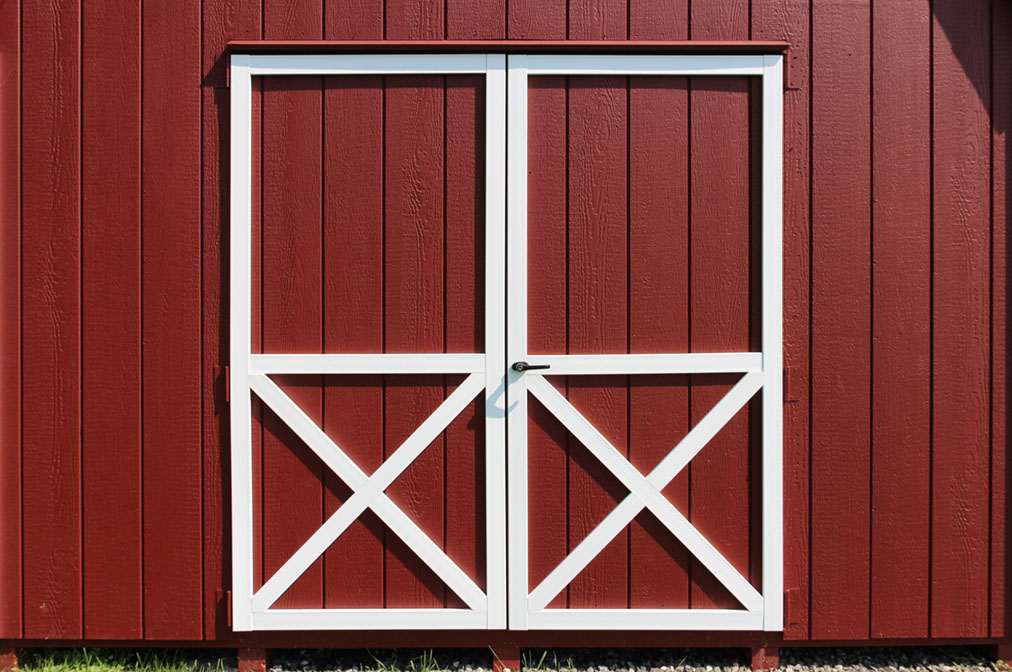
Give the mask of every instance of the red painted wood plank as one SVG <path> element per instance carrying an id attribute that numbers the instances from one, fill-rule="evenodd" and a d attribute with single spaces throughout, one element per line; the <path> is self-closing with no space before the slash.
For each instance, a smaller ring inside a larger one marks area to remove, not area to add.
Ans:
<path id="1" fill-rule="evenodd" d="M 229 90 L 225 87 L 228 58 L 222 56 L 227 40 L 237 38 L 255 38 L 260 36 L 260 4 L 229 0 L 205 0 L 203 7 L 202 65 L 205 81 L 202 89 L 202 274 L 203 337 L 202 342 L 203 540 L 203 573 L 204 639 L 222 638 L 229 636 L 228 607 L 220 592 L 231 583 L 231 545 L 229 485 L 230 442 L 228 406 L 225 401 L 225 382 L 222 367 L 228 366 L 227 233 L 229 229 L 227 216 L 229 163 L 228 142 L 224 135 L 229 123 Z"/>
<path id="2" fill-rule="evenodd" d="M 446 0 L 446 39 L 502 39 L 506 37 L 506 20 L 507 0 Z"/>
<path id="3" fill-rule="evenodd" d="M 298 353 L 322 352 L 324 319 L 322 229 L 322 103 L 321 79 L 312 77 L 265 78 L 263 105 L 263 345 L 265 352 Z M 269 578 L 322 523 L 324 511 L 323 464 L 275 415 L 265 411 L 263 450 L 263 510 L 264 576 Z M 319 38 L 323 33 L 323 16 L 321 4 L 307 1 L 299 3 L 277 2 L 264 4 L 264 35 L 268 38 Z M 322 607 L 324 603 L 323 559 L 317 559 L 276 603 L 277 607 Z M 278 377 L 291 397 L 318 425 L 323 423 L 322 379 L 318 376 Z"/>
<path id="4" fill-rule="evenodd" d="M 24 635 L 41 638 L 76 638 L 82 635 L 81 567 L 80 452 L 80 170 L 79 105 L 80 98 L 79 7 L 75 2 L 31 3 L 22 4 L 22 110 L 31 111 L 32 124 L 25 124 L 22 139 L 22 377 L 22 482 L 33 485 L 22 490 Z"/>
<path id="5" fill-rule="evenodd" d="M 696 352 L 750 351 L 750 283 L 751 279 L 749 130 L 750 126 L 749 85 L 745 79 L 708 78 L 696 77 L 690 81 L 690 192 L 691 206 L 690 348 Z M 750 494 L 749 466 L 750 444 L 748 411 L 738 412 L 690 463 L 690 520 L 743 575 L 748 576 L 750 564 Z M 729 391 L 736 378 L 721 376 L 692 376 L 690 424 L 694 425 Z M 740 605 L 710 576 L 699 562 L 692 561 L 692 607 L 736 607 Z"/>
<path id="6" fill-rule="evenodd" d="M 509 22 L 512 35 L 515 27 L 519 37 L 502 40 L 448 40 L 419 38 L 374 40 L 238 40 L 228 43 L 231 51 L 243 53 L 281 53 L 308 52 L 343 53 L 413 53 L 431 51 L 458 53 L 614 53 L 772 54 L 784 53 L 790 46 L 786 41 L 734 40 L 639 40 L 603 41 L 595 39 L 555 39 L 565 31 L 566 14 L 564 4 L 538 2 L 528 4 L 530 0 L 521 0 L 511 5 Z M 530 39 L 520 36 L 534 32 Z M 549 39 L 536 36 L 539 34 L 548 35 Z"/>
<path id="7" fill-rule="evenodd" d="M 445 279 L 444 140 L 444 78 L 440 76 L 388 77 L 385 107 L 385 352 L 444 352 L 445 342 L 444 283 Z M 439 437 L 407 468 L 387 492 L 438 544 L 444 540 L 444 505 L 443 498 L 445 458 L 444 438 Z M 386 458 L 394 451 L 446 396 L 442 376 L 388 376 L 385 393 Z M 444 606 L 444 588 L 424 565 L 395 535 L 388 533 L 386 547 L 386 607 Z"/>
<path id="8" fill-rule="evenodd" d="M 143 631 L 142 598 L 141 420 L 140 161 L 140 6 L 116 8 L 100 3 L 83 6 L 82 19 L 82 312 L 82 501 L 84 637 L 117 639 L 141 637 Z"/>
<path id="9" fill-rule="evenodd" d="M 528 154 L 528 352 L 543 354 L 566 352 L 566 283 L 566 196 L 567 94 L 565 77 L 532 77 L 529 81 L 528 104 L 529 149 Z M 533 590 L 568 553 L 567 432 L 555 418 L 528 394 L 528 556 L 529 590 Z M 567 606 L 567 589 L 548 605 L 553 608 Z M 553 381 L 564 387 L 564 381 Z"/>
<path id="10" fill-rule="evenodd" d="M 751 37 L 762 39 L 784 39 L 792 45 L 785 59 L 785 68 L 792 70 L 791 83 L 800 89 L 786 91 L 784 95 L 785 126 L 784 131 L 784 362 L 789 371 L 790 399 L 784 406 L 784 589 L 793 591 L 790 606 L 785 615 L 784 638 L 802 639 L 808 636 L 809 555 L 809 406 L 810 223 L 809 179 L 810 165 L 810 3 L 803 0 L 753 0 Z"/>
<path id="11" fill-rule="evenodd" d="M 329 3 L 326 7 L 324 19 L 325 23 L 325 40 L 382 40 L 384 32 L 384 0 L 359 0 L 354 2 Z"/>
<path id="12" fill-rule="evenodd" d="M 445 349 L 449 352 L 485 352 L 484 301 L 485 205 L 484 196 L 485 88 L 483 75 L 447 76 L 445 107 L 446 148 L 445 153 L 445 228 L 446 254 L 444 312 L 446 322 Z M 485 576 L 485 422 L 484 396 L 480 395 L 447 429 L 445 436 L 445 548 L 451 559 L 483 587 Z M 452 592 L 448 592 L 448 606 L 460 607 L 466 606 Z M 493 495 L 504 497 L 502 492 Z"/>
<path id="13" fill-rule="evenodd" d="M 990 105 L 989 3 L 982 1 L 935 6 L 932 33 L 933 93 L 933 228 L 932 459 L 931 636 L 985 636 L 988 631 L 989 434 L 990 356 L 990 130 L 988 117 Z"/>
<path id="14" fill-rule="evenodd" d="M 751 265 L 750 230 L 753 214 L 750 209 L 750 125 L 749 85 L 746 80 L 696 77 L 690 81 L 689 111 L 691 128 L 690 151 L 691 247 L 690 347 L 694 351 L 750 351 L 752 302 L 749 284 L 755 276 Z M 749 472 L 750 438 L 748 412 L 742 411 L 702 450 L 689 467 L 691 521 L 746 577 L 750 568 L 750 489 Z M 690 7 L 690 37 L 697 39 L 744 39 L 748 37 L 748 3 L 739 1 Z M 692 607 L 740 606 L 697 562 L 691 562 Z M 733 381 L 719 377 L 693 376 L 691 394 L 691 424 L 695 424 L 726 392 Z"/>
<path id="15" fill-rule="evenodd" d="M 882 5 L 873 15 L 873 127 L 872 190 L 873 194 L 872 401 L 871 633 L 870 637 L 925 637 L 928 633 L 930 502 L 931 223 L 930 120 L 930 7 L 913 4 Z"/>
<path id="16" fill-rule="evenodd" d="M 444 32 L 446 19 L 445 14 L 446 10 L 443 0 L 385 0 L 385 30 L 384 39 L 399 40 L 440 40 L 446 37 Z"/>
<path id="17" fill-rule="evenodd" d="M 324 297 L 324 351 L 350 353 L 383 352 L 383 81 L 382 77 L 326 77 L 324 87 Z M 383 462 L 383 389 L 381 376 L 328 376 L 324 393 L 325 430 L 369 474 Z M 369 512 L 347 530 L 325 556 L 326 595 L 325 607 L 383 607 L 383 526 Z M 326 474 L 326 512 L 330 515 L 347 496 L 348 489 L 333 473 Z"/>
<path id="18" fill-rule="evenodd" d="M 172 2 L 144 8 L 142 23 L 142 99 L 142 230 L 141 237 L 143 435 L 144 615 L 146 638 L 201 638 L 203 631 L 201 568 L 202 562 L 202 519 L 201 438 L 201 367 L 200 108 L 200 8 L 192 3 Z"/>
<path id="19" fill-rule="evenodd" d="M 815 638 L 867 638 L 869 621 L 870 382 L 870 157 L 870 19 L 868 7 L 859 4 L 823 5 L 813 9 L 812 196 L 812 253 L 811 530 L 811 636 Z"/>
<path id="20" fill-rule="evenodd" d="M 1012 631 L 1012 613 L 1008 608 L 1009 516 L 1007 432 L 1008 412 L 1008 258 L 1008 239 L 1009 206 L 1012 193 L 1008 185 L 1012 177 L 1012 164 L 1009 160 L 1008 134 L 1012 127 L 1012 59 L 1008 58 L 1012 35 L 1012 7 L 1008 3 L 992 2 L 992 55 L 993 99 L 991 113 L 992 135 L 992 242 L 992 297 L 991 336 L 992 340 L 991 417 L 991 520 L 990 636 L 995 637 L 1008 636 Z"/>
<path id="21" fill-rule="evenodd" d="M 563 0 L 508 0 L 508 37 L 512 40 L 565 40 L 567 28 L 567 3 Z"/>
<path id="22" fill-rule="evenodd" d="M 0 603 L 7 606 L 0 610 L 0 638 L 18 638 L 22 632 L 21 439 L 21 191 L 20 36 L 20 2 L 8 2 L 0 7 L 0 43 L 8 46 L 9 52 L 18 56 L 0 60 L 0 154 L 8 158 L 0 164 L 0 217 L 4 224 L 0 229 L 0 356 L 0 389 L 7 391 L 0 398 L 0 538 L 7 540 L 0 547 Z"/>
<path id="23" fill-rule="evenodd" d="M 628 150 L 628 95 L 626 78 L 571 77 L 568 92 L 568 137 L 567 346 L 570 353 L 623 353 L 628 351 L 628 214 L 627 210 Z M 570 551 L 624 498 L 626 491 L 582 444 L 572 437 L 569 441 L 569 473 L 568 492 Z M 579 376 L 568 379 L 568 399 L 624 454 L 628 455 L 628 390 L 626 377 Z M 570 585 L 570 606 L 576 608 L 606 607 L 621 608 L 628 606 L 628 530 L 624 530 Z"/>
<path id="24" fill-rule="evenodd" d="M 688 79 L 681 78 L 630 77 L 629 124 L 629 352 L 687 352 L 689 348 L 688 253 L 689 230 L 688 207 Z M 629 584 L 631 608 L 687 608 L 689 604 L 689 554 L 650 513 L 641 513 L 630 527 Z M 629 448 L 632 464 L 646 475 L 689 430 L 689 396 L 686 376 L 631 378 L 629 394 Z M 631 2 L 629 6 L 629 39 L 685 39 L 688 35 L 688 1 L 668 4 Z M 688 472 L 683 472 L 663 492 L 683 514 L 688 512 Z"/>
<path id="25" fill-rule="evenodd" d="M 628 38 L 628 0 L 572 0 L 567 3 L 568 13 L 568 34 L 566 38 L 580 40 L 624 40 Z"/>
<path id="26" fill-rule="evenodd" d="M 689 171 L 688 80 L 684 78 L 630 77 L 629 135 L 629 351 L 639 353 L 689 351 Z M 631 378 L 629 393 L 629 450 L 632 463 L 643 474 L 649 473 L 689 430 L 689 394 L 686 376 L 645 376 Z M 689 608 L 689 554 L 651 513 L 641 513 L 630 528 L 630 608 Z M 682 513 L 688 514 L 688 471 L 683 471 L 663 492 Z"/>

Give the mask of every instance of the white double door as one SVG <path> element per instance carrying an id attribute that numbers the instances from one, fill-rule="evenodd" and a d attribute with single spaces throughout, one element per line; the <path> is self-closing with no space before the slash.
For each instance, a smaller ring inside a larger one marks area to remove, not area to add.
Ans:
<path id="1" fill-rule="evenodd" d="M 231 61 L 231 323 L 230 348 L 234 629 L 239 630 L 384 629 L 595 629 L 782 630 L 781 435 L 781 67 L 781 56 L 618 55 L 614 56 L 466 54 L 401 55 L 234 55 Z M 484 353 L 343 354 L 253 353 L 251 343 L 252 78 L 276 75 L 435 74 L 481 73 L 486 77 L 485 124 Z M 585 76 L 614 75 L 727 75 L 757 77 L 762 82 L 761 293 L 761 352 L 736 352 L 624 354 L 529 353 L 528 298 L 538 280 L 529 271 L 529 86 L 531 78 L 550 75 Z M 379 468 L 368 474 L 271 379 L 285 374 L 457 374 L 465 378 Z M 272 410 L 353 493 L 298 550 L 254 591 L 252 404 L 254 396 Z M 480 395 L 485 399 L 485 582 L 481 587 L 385 491 L 449 424 Z M 372 511 L 466 606 L 446 609 L 285 609 L 274 606 L 279 597 L 366 511 Z M 749 581 L 662 492 L 729 420 L 762 390 L 762 422 L 761 499 L 754 513 L 762 528 L 761 579 Z M 638 470 L 547 376 L 647 376 L 674 374 L 736 374 L 737 381 L 648 474 Z M 549 607 L 555 598 L 643 511 L 648 511 L 739 604 L 733 609 L 577 609 Z M 540 581 L 531 581 L 530 556 L 540 541 L 530 533 L 528 439 L 532 399 L 549 412 L 627 492 L 617 505 Z"/>

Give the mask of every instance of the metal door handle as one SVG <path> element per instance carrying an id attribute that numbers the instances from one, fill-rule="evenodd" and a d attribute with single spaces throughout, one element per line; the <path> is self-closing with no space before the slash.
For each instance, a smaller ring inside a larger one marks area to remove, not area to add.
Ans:
<path id="1" fill-rule="evenodd" d="M 528 370 L 550 369 L 550 364 L 542 364 L 538 365 L 534 364 L 530 364 L 524 361 L 518 361 L 513 364 L 511 368 L 515 371 L 522 373 Z"/>

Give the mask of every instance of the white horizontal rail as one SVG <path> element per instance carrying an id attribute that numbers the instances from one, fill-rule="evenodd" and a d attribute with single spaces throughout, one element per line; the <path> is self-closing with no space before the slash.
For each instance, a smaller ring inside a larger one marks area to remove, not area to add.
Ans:
<path id="1" fill-rule="evenodd" d="M 559 609 L 530 612 L 528 616 L 528 624 L 531 629 L 564 630 L 687 630 L 691 631 L 762 630 L 763 616 L 761 611 L 717 609 Z"/>
<path id="2" fill-rule="evenodd" d="M 249 374 L 466 374 L 485 372 L 486 358 L 484 354 L 411 353 L 407 354 L 252 354 L 249 359 Z"/>
<path id="3" fill-rule="evenodd" d="M 275 609 L 264 611 L 253 611 L 252 616 L 252 627 L 258 630 L 424 630 L 449 629 L 483 629 L 487 627 L 486 614 L 480 610 L 450 609 Z"/>
<path id="4" fill-rule="evenodd" d="M 484 388 L 484 373 L 471 375 L 448 396 L 436 409 L 390 456 L 323 524 L 277 571 L 252 597 L 252 609 L 262 611 L 268 609 L 312 564 L 390 485 L 431 443 L 452 421 Z"/>
<path id="5" fill-rule="evenodd" d="M 760 76 L 764 74 L 764 55 L 578 55 L 552 54 L 552 55 L 527 55 L 527 75 L 739 75 Z"/>
<path id="6" fill-rule="evenodd" d="M 531 372 L 546 375 L 587 375 L 600 374 L 605 375 L 664 374 L 729 373 L 744 373 L 762 370 L 762 353 L 678 353 L 674 354 L 625 354 L 603 355 L 529 355 L 525 361 L 535 365 L 550 365 L 550 369 Z"/>
<path id="7" fill-rule="evenodd" d="M 530 609 L 537 610 L 545 608 L 620 532 L 628 526 L 644 507 L 644 503 L 632 494 L 625 497 L 541 582 L 528 596 Z M 762 386 L 762 377 L 761 373 L 754 372 L 746 375 L 707 413 L 646 477 L 647 482 L 659 491 L 663 490 L 719 431 L 748 401 Z"/>
<path id="8" fill-rule="evenodd" d="M 486 54 L 414 54 L 263 54 L 250 56 L 250 74 L 254 76 L 261 75 L 373 75 L 394 74 L 453 74 L 486 72 Z"/>
<path id="9" fill-rule="evenodd" d="M 748 581 L 639 471 L 550 383 L 542 377 L 537 376 L 528 380 L 528 389 L 622 484 L 636 498 L 644 504 L 655 516 L 718 581 L 748 610 L 759 610 L 763 603 L 762 596 Z"/>
<path id="10" fill-rule="evenodd" d="M 288 425 L 295 433 L 352 491 L 357 491 L 368 479 L 368 475 L 287 395 L 265 375 L 252 375 L 250 379 L 250 386 L 260 399 Z M 381 494 L 370 506 L 374 513 L 459 597 L 472 609 L 485 609 L 486 597 L 482 591 L 403 510 L 398 507 L 386 494 Z"/>

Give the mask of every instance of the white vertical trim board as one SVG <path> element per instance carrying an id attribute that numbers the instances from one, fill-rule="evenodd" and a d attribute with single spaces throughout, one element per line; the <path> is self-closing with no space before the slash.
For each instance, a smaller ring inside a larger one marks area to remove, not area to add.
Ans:
<path id="1" fill-rule="evenodd" d="M 329 54 L 258 55 L 234 54 L 231 58 L 230 293 L 230 401 L 232 492 L 233 621 L 235 630 L 408 629 L 501 629 L 506 627 L 506 547 L 505 262 L 506 61 L 502 54 Z M 251 312 L 252 76 L 346 74 L 425 74 L 483 73 L 486 77 L 485 283 L 486 287 L 485 353 L 331 354 L 251 353 Z M 383 491 L 482 390 L 486 408 L 486 590 L 482 590 Z M 268 376 L 283 374 L 403 374 L 407 373 L 468 374 L 466 379 L 371 476 L 367 476 Z M 256 393 L 353 492 L 345 503 L 253 594 L 251 393 Z M 273 604 L 348 526 L 366 510 L 371 510 L 468 606 L 462 609 L 274 609 Z"/>

